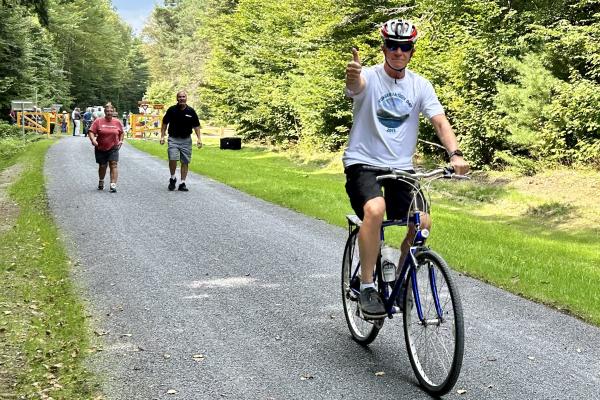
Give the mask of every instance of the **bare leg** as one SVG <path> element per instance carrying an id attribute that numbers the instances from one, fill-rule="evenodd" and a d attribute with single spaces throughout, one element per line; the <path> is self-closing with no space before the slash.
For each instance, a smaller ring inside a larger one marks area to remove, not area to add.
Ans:
<path id="1" fill-rule="evenodd" d="M 385 211 L 385 202 L 383 197 L 377 197 L 368 201 L 363 207 L 364 213 L 363 222 L 359 231 L 358 240 L 359 244 L 361 268 L 361 283 L 372 283 L 374 270 L 375 265 L 379 251 L 380 237 L 380 231 Z"/>
<path id="2" fill-rule="evenodd" d="M 169 168 L 171 176 L 175 175 L 177 166 L 177 161 L 175 160 L 169 160 Z"/>
<path id="3" fill-rule="evenodd" d="M 99 167 L 98 172 L 99 180 L 102 181 L 104 180 L 106 173 L 108 164 L 100 164 Z"/>
<path id="4" fill-rule="evenodd" d="M 181 180 L 184 181 L 185 181 L 187 176 L 189 164 L 181 163 L 180 171 L 181 175 Z"/>
<path id="5" fill-rule="evenodd" d="M 409 252 L 410 247 L 413 241 L 416 234 L 416 229 L 413 223 L 408 228 L 407 234 L 404 239 L 401 245 L 401 253 L 400 258 L 398 264 L 398 273 L 401 269 Z M 420 229 L 431 229 L 432 223 L 430 215 L 424 212 L 420 212 Z"/>
<path id="6" fill-rule="evenodd" d="M 117 183 L 118 177 L 118 165 L 117 161 L 109 161 L 110 171 L 110 179 L 111 183 Z"/>

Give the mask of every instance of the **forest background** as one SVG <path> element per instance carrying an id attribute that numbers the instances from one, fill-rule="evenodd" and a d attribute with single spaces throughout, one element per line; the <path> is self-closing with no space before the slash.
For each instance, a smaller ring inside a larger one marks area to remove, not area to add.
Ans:
<path id="1" fill-rule="evenodd" d="M 71 107 L 113 102 L 120 111 L 136 110 L 138 101 L 144 96 L 150 101 L 172 104 L 176 90 L 184 87 L 204 120 L 221 125 L 234 125 L 243 137 L 308 152 L 340 150 L 345 144 L 351 123 L 351 103 L 343 94 L 344 71 L 353 47 L 359 48 L 364 66 L 382 62 L 378 25 L 391 17 L 411 18 L 419 28 L 419 40 L 410 68 L 431 80 L 469 160 L 478 168 L 512 166 L 527 175 L 549 164 L 600 166 L 600 0 L 467 1 L 241 0 L 172 0 L 156 7 L 140 38 L 134 36 L 131 29 L 118 17 L 109 0 L 39 1 L 2 0 L 0 10 L 0 106 L 4 118 L 11 99 L 37 96 L 39 103 L 61 103 Z M 427 123 L 422 125 L 421 138 L 436 141 L 433 130 Z M 425 145 L 421 153 L 436 152 Z"/>

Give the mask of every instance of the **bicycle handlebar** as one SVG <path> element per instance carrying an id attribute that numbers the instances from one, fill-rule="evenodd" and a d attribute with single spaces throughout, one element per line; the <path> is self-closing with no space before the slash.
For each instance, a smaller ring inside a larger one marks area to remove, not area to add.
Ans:
<path id="1" fill-rule="evenodd" d="M 389 167 L 385 168 L 365 165 L 363 168 L 368 170 L 382 172 L 390 172 L 387 174 L 381 175 L 376 177 L 377 181 L 388 179 L 394 179 L 403 178 L 412 180 L 416 180 L 440 177 L 447 179 L 471 179 L 468 176 L 455 174 L 453 167 L 447 167 L 435 169 L 427 172 L 418 172 L 412 173 L 402 170 L 396 169 Z"/>

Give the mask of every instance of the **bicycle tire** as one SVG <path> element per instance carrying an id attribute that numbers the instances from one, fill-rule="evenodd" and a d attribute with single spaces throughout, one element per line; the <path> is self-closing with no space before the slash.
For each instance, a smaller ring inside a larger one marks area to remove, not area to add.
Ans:
<path id="1" fill-rule="evenodd" d="M 416 254 L 417 266 L 415 273 L 419 296 L 424 319 L 429 320 L 430 324 L 424 324 L 419 320 L 417 310 L 415 306 L 413 288 L 413 274 L 409 274 L 403 302 L 404 310 L 403 321 L 406 346 L 412 368 L 421 386 L 432 395 L 440 396 L 450 391 L 455 385 L 461 370 L 464 351 L 464 330 L 463 309 L 459 293 L 450 273 L 446 262 L 437 254 L 429 249 Z M 431 276 L 430 272 L 433 268 L 435 281 L 443 317 L 440 322 L 432 294 Z"/>
<path id="2" fill-rule="evenodd" d="M 362 345 L 367 345 L 374 341 L 383 325 L 383 319 L 375 320 L 369 320 L 364 318 L 361 311 L 358 299 L 351 290 L 351 278 L 358 266 L 359 270 L 356 276 L 360 277 L 360 266 L 359 247 L 357 241 L 359 228 L 355 228 L 350 235 L 346 243 L 343 257 L 341 286 L 343 306 L 344 312 L 349 330 L 354 340 Z M 355 281 L 352 285 L 355 287 L 361 283 Z"/>

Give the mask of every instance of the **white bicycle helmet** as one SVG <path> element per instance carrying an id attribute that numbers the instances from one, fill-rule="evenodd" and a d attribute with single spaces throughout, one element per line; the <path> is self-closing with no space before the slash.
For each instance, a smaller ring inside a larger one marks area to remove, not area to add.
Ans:
<path id="1" fill-rule="evenodd" d="M 417 30 L 415 26 L 409 20 L 399 19 L 391 19 L 383 24 L 380 31 L 382 36 L 384 40 L 389 40 L 406 43 L 410 42 L 414 44 L 417 40 Z"/>

